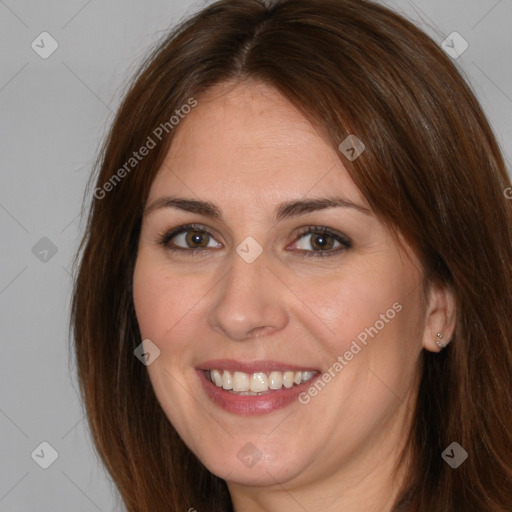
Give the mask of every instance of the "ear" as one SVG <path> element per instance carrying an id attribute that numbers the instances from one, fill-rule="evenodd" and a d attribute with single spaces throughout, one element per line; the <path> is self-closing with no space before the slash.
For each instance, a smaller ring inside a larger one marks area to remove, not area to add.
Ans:
<path id="1" fill-rule="evenodd" d="M 454 295 L 452 291 L 446 287 L 438 285 L 432 284 L 428 293 L 427 303 L 422 345 L 424 349 L 434 352 L 440 352 L 444 347 L 450 343 L 454 333 L 456 321 L 456 303 Z"/>

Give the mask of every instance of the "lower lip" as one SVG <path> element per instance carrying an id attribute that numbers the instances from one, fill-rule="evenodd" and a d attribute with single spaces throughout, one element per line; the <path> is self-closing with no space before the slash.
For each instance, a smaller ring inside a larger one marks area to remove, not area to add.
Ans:
<path id="1" fill-rule="evenodd" d="M 239 395 L 220 388 L 213 384 L 207 377 L 203 370 L 197 370 L 197 372 L 207 396 L 219 407 L 228 412 L 240 415 L 250 416 L 267 414 L 283 408 L 298 400 L 298 396 L 306 389 L 321 375 L 320 373 L 308 381 L 299 385 L 294 385 L 290 388 L 284 388 L 261 395 Z"/>

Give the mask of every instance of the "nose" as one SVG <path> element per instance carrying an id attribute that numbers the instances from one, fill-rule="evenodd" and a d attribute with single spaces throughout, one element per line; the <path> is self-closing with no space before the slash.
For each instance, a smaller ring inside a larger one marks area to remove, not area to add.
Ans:
<path id="1" fill-rule="evenodd" d="M 207 318 L 210 327 L 224 336 L 235 341 L 244 341 L 284 329 L 288 322 L 288 313 L 285 301 L 286 294 L 284 285 L 276 276 L 269 266 L 269 259 L 264 251 L 255 261 L 248 263 L 234 251 L 230 260 L 230 268 L 212 292 L 213 297 Z"/>

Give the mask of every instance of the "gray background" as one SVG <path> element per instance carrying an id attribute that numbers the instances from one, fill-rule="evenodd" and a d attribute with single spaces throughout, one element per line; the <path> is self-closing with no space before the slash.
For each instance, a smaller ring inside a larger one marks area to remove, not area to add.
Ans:
<path id="1" fill-rule="evenodd" d="M 77 386 L 70 360 L 67 328 L 71 286 L 70 265 L 85 223 L 81 211 L 85 185 L 100 143 L 120 101 L 120 92 L 149 48 L 175 23 L 209 2 L 201 1 L 153 0 L 145 2 L 113 0 L 71 0 L 65 1 L 0 0 L 0 173 L 0 225 L 2 244 L 0 272 L 0 317 L 2 326 L 0 381 L 0 511 L 97 511 L 122 510 L 119 497 L 95 454 L 77 394 Z M 512 153 L 512 0 L 399 0 L 384 2 L 417 22 L 440 44 L 453 30 L 461 34 L 470 46 L 457 60 L 488 115 L 508 162 Z M 44 60 L 30 46 L 43 30 L 50 33 L 60 47 Z M 58 452 L 58 457 L 47 470 L 36 464 L 51 461 L 49 448 L 37 448 L 45 440 Z"/>

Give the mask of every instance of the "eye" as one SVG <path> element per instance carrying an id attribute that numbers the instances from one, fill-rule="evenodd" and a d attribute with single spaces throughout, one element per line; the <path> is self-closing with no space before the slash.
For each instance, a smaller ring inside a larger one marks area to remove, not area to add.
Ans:
<path id="1" fill-rule="evenodd" d="M 159 237 L 159 244 L 170 250 L 181 250 L 191 252 L 196 255 L 196 250 L 215 248 L 219 248 L 223 245 L 214 242 L 213 235 L 201 227 L 196 225 L 185 225 L 165 233 Z"/>
<path id="2" fill-rule="evenodd" d="M 342 251 L 352 247 L 352 243 L 347 237 L 324 226 L 310 226 L 302 229 L 299 233 L 297 240 L 293 245 L 303 244 L 296 249 L 305 252 L 305 257 L 319 257 L 332 256 Z M 308 249 L 307 246 L 311 247 L 312 250 Z M 307 239 L 309 236 L 309 242 Z"/>
<path id="3" fill-rule="evenodd" d="M 296 247 L 291 246 L 293 251 L 301 253 L 306 257 L 320 257 L 333 256 L 347 249 L 353 247 L 351 241 L 343 234 L 336 232 L 325 226 L 309 226 L 301 229 L 294 244 Z M 222 248 L 222 244 L 216 243 L 211 233 L 199 225 L 185 225 L 164 233 L 160 235 L 158 243 L 170 251 L 184 251 L 189 254 L 198 255 L 208 253 L 202 249 Z M 312 249 L 308 249 L 308 244 Z"/>

